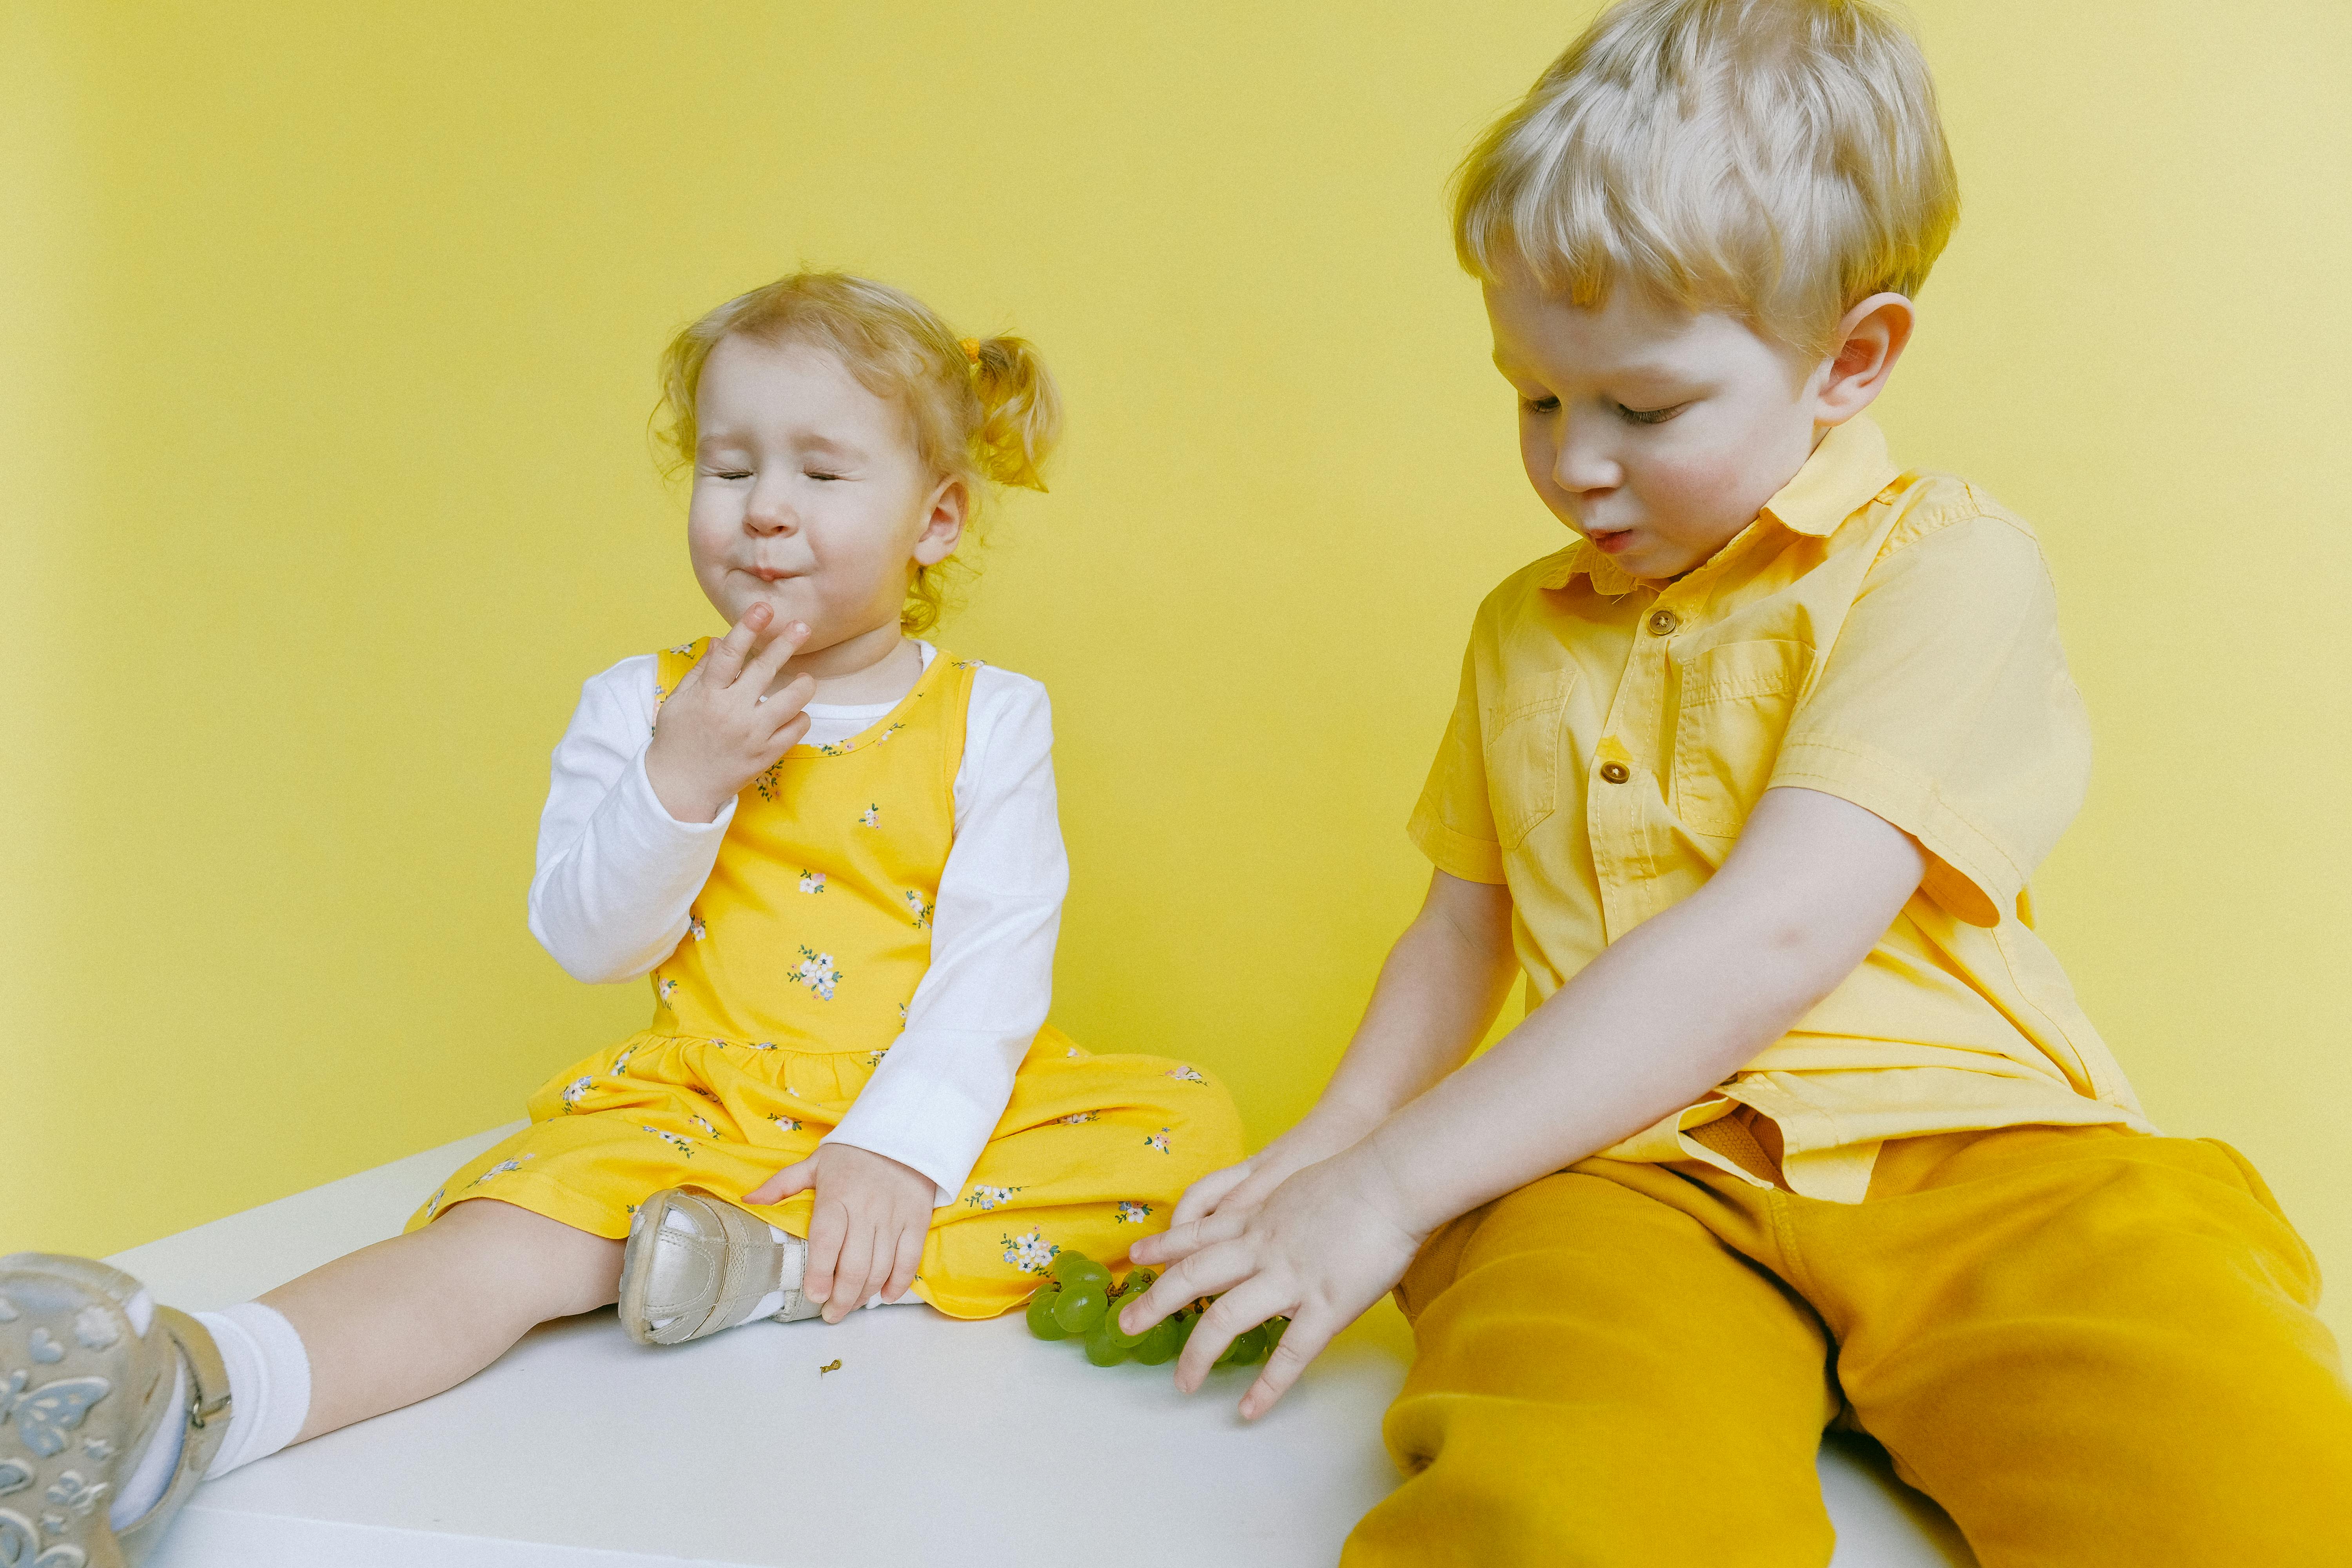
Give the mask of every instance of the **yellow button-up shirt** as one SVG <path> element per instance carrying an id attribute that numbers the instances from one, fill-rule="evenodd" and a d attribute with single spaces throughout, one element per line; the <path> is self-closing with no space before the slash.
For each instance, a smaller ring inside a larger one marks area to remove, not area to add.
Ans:
<path id="1" fill-rule="evenodd" d="M 1702 566 L 1668 584 L 1636 581 L 1586 541 L 1519 571 L 1490 595 L 1476 615 L 1455 709 L 1409 831 L 1441 870 L 1510 889 L 1516 951 L 1538 1004 L 1624 931 L 1691 894 L 1721 865 L 1765 788 L 1800 786 L 1848 799 L 1913 835 L 1931 857 L 1924 883 L 1859 968 L 1790 1031 L 1712 1094 L 1603 1152 L 1630 1161 L 1699 1160 L 1756 1180 L 1688 1132 L 1746 1104 L 1778 1124 L 1787 1184 L 1806 1196 L 1859 1202 L 1886 1138 L 2021 1124 L 2121 1124 L 2153 1131 L 2052 953 L 2032 931 L 2027 880 L 2081 805 L 2090 761 L 2087 722 L 2058 641 L 2053 588 L 2032 529 L 1961 479 L 1894 468 L 1878 428 L 1860 417 L 1832 430 L 1756 521 Z"/>

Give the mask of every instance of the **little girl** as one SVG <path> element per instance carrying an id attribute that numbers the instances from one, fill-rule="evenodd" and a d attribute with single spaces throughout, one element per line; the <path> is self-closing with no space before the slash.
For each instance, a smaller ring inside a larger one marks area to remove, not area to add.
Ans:
<path id="1" fill-rule="evenodd" d="M 530 1125 L 453 1174 L 396 1237 L 222 1313 L 179 1314 L 102 1263 L 26 1253 L 0 1260 L 0 1562 L 68 1566 L 142 1557 L 197 1480 L 445 1389 L 485 1368 L 535 1323 L 613 1304 L 640 1342 L 673 1344 L 764 1317 L 838 1321 L 853 1307 L 916 1296 L 955 1318 L 987 1318 L 1020 1302 L 1062 1248 L 1119 1258 L 1195 1178 L 1243 1154 L 1230 1098 L 1194 1068 L 1153 1057 L 1087 1055 L 1045 1023 L 1066 867 L 1057 825 L 1044 688 L 912 637 L 938 619 L 945 571 L 988 480 L 1033 488 L 1059 422 L 1056 393 L 1031 346 L 1019 339 L 960 340 L 927 306 L 891 288 L 839 274 L 800 274 L 726 302 L 678 334 L 661 362 L 667 439 L 693 476 L 687 546 L 698 583 L 730 630 L 593 676 L 555 753 L 530 903 L 531 931 L 572 975 L 597 982 L 650 973 L 656 1005 L 651 1027 L 562 1070 L 530 1100 Z"/>

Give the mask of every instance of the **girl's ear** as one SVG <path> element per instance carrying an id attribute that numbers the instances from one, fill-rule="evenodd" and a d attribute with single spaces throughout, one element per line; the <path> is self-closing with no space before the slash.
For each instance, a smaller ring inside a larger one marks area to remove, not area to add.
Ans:
<path id="1" fill-rule="evenodd" d="M 928 501 L 924 526 L 914 543 L 910 558 L 920 566 L 935 565 L 952 554 L 960 542 L 969 511 L 970 489 L 963 479 L 952 478 L 942 480 Z"/>

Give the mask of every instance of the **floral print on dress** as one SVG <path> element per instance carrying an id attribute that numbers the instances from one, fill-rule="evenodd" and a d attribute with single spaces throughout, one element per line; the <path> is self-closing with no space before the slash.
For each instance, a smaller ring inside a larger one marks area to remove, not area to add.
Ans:
<path id="1" fill-rule="evenodd" d="M 877 745 L 887 742 L 907 726 L 901 722 L 891 722 L 882 733 L 876 737 L 874 743 Z"/>
<path id="2" fill-rule="evenodd" d="M 751 784 L 763 801 L 773 802 L 781 797 L 782 790 L 782 760 L 755 777 Z"/>
<path id="3" fill-rule="evenodd" d="M 871 804 L 858 817 L 859 825 L 868 827 L 877 827 L 879 823 L 879 803 Z"/>
<path id="4" fill-rule="evenodd" d="M 1024 1273 L 1040 1276 L 1048 1275 L 1054 1259 L 1061 1250 L 1058 1246 L 1047 1242 L 1037 1228 L 1034 1227 L 1021 1237 L 1005 1236 L 1002 1237 L 1004 1261 Z"/>
<path id="5" fill-rule="evenodd" d="M 678 988 L 678 984 L 675 979 L 663 975 L 656 978 L 656 987 L 659 1003 L 664 1007 L 670 1006 L 672 998 Z"/>
<path id="6" fill-rule="evenodd" d="M 1203 1075 L 1191 1066 L 1181 1064 L 1162 1075 L 1181 1081 L 1198 1084 L 1205 1084 L 1207 1080 Z"/>
<path id="7" fill-rule="evenodd" d="M 1078 1125 L 1096 1121 L 1099 1120 L 1100 1112 L 1093 1110 L 1085 1110 L 1055 1119 L 1059 1124 L 1071 1125 Z"/>
<path id="8" fill-rule="evenodd" d="M 575 1110 L 583 1100 L 592 1091 L 593 1081 L 593 1076 L 583 1075 L 566 1085 L 559 1095 L 567 1113 Z"/>
<path id="9" fill-rule="evenodd" d="M 1024 1189 L 1018 1186 L 1006 1186 L 978 1184 L 964 1200 L 966 1205 L 986 1212 L 1010 1201 L 1013 1195 Z"/>
<path id="10" fill-rule="evenodd" d="M 841 975 L 831 954 L 816 952 L 804 944 L 800 949 L 801 962 L 791 978 L 805 986 L 821 1000 L 829 1001 L 834 999 Z"/>
<path id="11" fill-rule="evenodd" d="M 747 1048 L 759 1051 L 774 1051 L 780 1048 L 774 1042 L 761 1041 L 745 1042 Z"/>
<path id="12" fill-rule="evenodd" d="M 670 647 L 667 651 L 675 656 L 687 657 L 694 654 L 697 643 L 691 639 L 684 643 Z"/>
<path id="13" fill-rule="evenodd" d="M 821 894 L 826 890 L 827 878 L 825 872 L 803 869 L 798 880 L 799 890 L 805 894 Z"/>
<path id="14" fill-rule="evenodd" d="M 802 1121 L 779 1113 L 771 1113 L 769 1118 L 781 1132 L 796 1133 L 804 1130 L 805 1123 Z"/>
<path id="15" fill-rule="evenodd" d="M 688 931 L 692 940 L 698 942 L 708 939 L 708 931 L 705 923 L 698 916 L 690 915 Z"/>
<path id="16" fill-rule="evenodd" d="M 631 1062 L 639 1047 L 635 1046 L 631 1046 L 623 1049 L 615 1058 L 610 1070 L 611 1076 L 617 1079 L 627 1075 Z"/>
<path id="17" fill-rule="evenodd" d="M 855 749 L 854 745 L 846 741 L 842 742 L 818 743 L 814 748 L 819 754 L 829 757 L 840 756 L 847 753 Z"/>
<path id="18" fill-rule="evenodd" d="M 523 1163 L 536 1157 L 533 1152 L 526 1152 L 518 1157 L 499 1162 L 480 1173 L 468 1185 L 468 1191 L 473 1186 L 478 1185 L 493 1177 L 520 1170 Z"/>
<path id="19" fill-rule="evenodd" d="M 931 924 L 935 905 L 925 901 L 918 890 L 908 889 L 904 891 L 903 898 L 908 906 L 915 929 L 928 929 Z"/>
<path id="20" fill-rule="evenodd" d="M 446 1186 L 436 1190 L 425 1206 L 425 1216 L 429 1221 L 434 1217 L 446 1194 Z"/>
<path id="21" fill-rule="evenodd" d="M 1144 1141 L 1145 1145 L 1163 1154 L 1171 1153 L 1171 1147 L 1168 1136 L 1169 1129 L 1164 1127 L 1158 1133 L 1147 1136 Z"/>
<path id="22" fill-rule="evenodd" d="M 698 1114 L 689 1114 L 687 1119 L 690 1124 L 713 1142 L 719 1141 L 719 1135 L 714 1124 L 706 1118 Z"/>
<path id="23" fill-rule="evenodd" d="M 683 1157 L 692 1159 L 694 1152 L 694 1148 L 690 1141 L 681 1136 L 647 1124 L 641 1124 L 641 1130 L 653 1135 L 669 1146 Z"/>
<path id="24" fill-rule="evenodd" d="M 1129 1201 L 1121 1201 L 1115 1206 L 1114 1222 L 1118 1224 L 1142 1224 L 1153 1214 L 1153 1206 L 1147 1203 Z"/>

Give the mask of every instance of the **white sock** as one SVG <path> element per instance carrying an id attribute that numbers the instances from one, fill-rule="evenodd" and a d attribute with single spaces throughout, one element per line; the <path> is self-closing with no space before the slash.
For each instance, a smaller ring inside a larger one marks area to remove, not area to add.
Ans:
<path id="1" fill-rule="evenodd" d="M 258 1302 L 246 1302 L 219 1312 L 192 1314 L 211 1332 L 226 1369 L 232 1405 L 230 1427 L 205 1476 L 214 1479 L 287 1447 L 299 1432 L 308 1415 L 311 1393 L 310 1359 L 298 1332 L 281 1313 Z"/>
<path id="2" fill-rule="evenodd" d="M 786 1293 L 799 1288 L 804 1279 L 807 1253 L 805 1243 L 772 1225 L 770 1228 L 772 1238 L 786 1247 L 782 1277 L 776 1289 L 761 1298 L 735 1326 L 774 1315 L 784 1309 Z"/>

